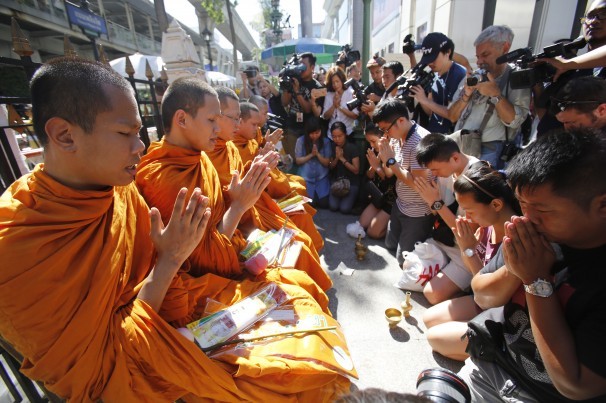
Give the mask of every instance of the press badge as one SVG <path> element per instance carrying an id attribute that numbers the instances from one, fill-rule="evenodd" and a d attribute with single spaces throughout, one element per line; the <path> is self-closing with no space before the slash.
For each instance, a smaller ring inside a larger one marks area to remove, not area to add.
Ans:
<path id="1" fill-rule="evenodd" d="M 296 115 L 296 122 L 300 123 L 303 122 L 303 113 L 301 112 L 297 112 Z"/>

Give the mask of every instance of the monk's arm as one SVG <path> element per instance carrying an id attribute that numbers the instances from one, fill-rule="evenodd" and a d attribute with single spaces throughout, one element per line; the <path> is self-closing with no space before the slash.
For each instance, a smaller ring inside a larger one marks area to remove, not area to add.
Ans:
<path id="1" fill-rule="evenodd" d="M 145 280 L 138 295 L 139 299 L 145 302 L 155 311 L 159 311 L 171 281 L 183 263 L 199 243 L 206 228 L 210 215 L 210 211 L 207 207 L 209 199 L 201 195 L 200 189 L 195 189 L 186 207 L 185 200 L 187 189 L 180 189 L 168 226 L 164 227 L 158 210 L 154 208 L 150 209 L 151 225 L 151 238 L 157 252 L 156 264 Z"/>
<path id="2" fill-rule="evenodd" d="M 264 160 L 255 161 L 242 180 L 239 179 L 239 173 L 235 170 L 228 190 L 231 201 L 230 205 L 222 219 L 217 226 L 218 231 L 229 238 L 231 238 L 243 214 L 248 210 L 254 206 L 265 188 L 271 180 L 269 174 L 270 170 L 270 166 L 267 160 L 273 160 L 273 155 L 266 155 Z"/>

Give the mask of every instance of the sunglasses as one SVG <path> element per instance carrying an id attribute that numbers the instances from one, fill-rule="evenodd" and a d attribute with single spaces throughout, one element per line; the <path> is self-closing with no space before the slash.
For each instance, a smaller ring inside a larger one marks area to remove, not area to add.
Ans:
<path id="1" fill-rule="evenodd" d="M 581 101 L 561 100 L 551 97 L 551 105 L 552 111 L 556 114 L 560 112 L 564 112 L 567 108 L 576 106 L 577 105 L 585 105 L 594 104 L 596 105 L 602 103 L 598 101 Z"/>

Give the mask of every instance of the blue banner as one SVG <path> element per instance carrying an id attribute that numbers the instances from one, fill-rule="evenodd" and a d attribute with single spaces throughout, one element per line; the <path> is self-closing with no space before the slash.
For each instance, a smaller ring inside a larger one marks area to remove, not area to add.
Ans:
<path id="1" fill-rule="evenodd" d="M 83 29 L 99 34 L 103 34 L 107 35 L 107 28 L 104 18 L 88 10 L 84 10 L 77 6 L 68 2 L 65 2 L 67 12 L 70 24 L 76 25 Z"/>

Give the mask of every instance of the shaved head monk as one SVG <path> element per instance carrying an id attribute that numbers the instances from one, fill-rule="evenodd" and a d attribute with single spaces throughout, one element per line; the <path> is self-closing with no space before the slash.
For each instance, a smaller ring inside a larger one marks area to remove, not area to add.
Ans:
<path id="1" fill-rule="evenodd" d="M 282 133 L 282 128 L 272 133 L 267 132 L 261 146 L 258 139 L 262 137 L 259 129 L 265 122 L 267 118 L 267 106 L 263 99 L 259 100 L 258 96 L 253 96 L 250 103 L 243 104 L 239 107 L 246 109 L 242 114 L 241 123 L 236 127 L 233 142 L 244 164 L 252 161 L 256 156 L 266 153 L 268 149 L 273 149 L 276 143 L 280 140 Z M 282 172 L 277 167 L 273 167 L 270 172 L 271 181 L 266 188 L 267 193 L 274 199 L 288 198 L 297 194 L 307 196 L 306 182 L 302 177 Z M 313 220 L 316 210 L 306 202 L 305 206 L 305 213 L 298 213 L 290 216 L 291 221 L 311 238 L 317 251 L 321 250 L 324 245 L 324 241 L 317 229 Z M 231 96 L 227 93 L 223 98 L 229 103 Z"/>
<path id="2" fill-rule="evenodd" d="M 133 91 L 127 82 L 105 65 L 66 57 L 44 65 L 36 72 L 31 84 L 33 117 L 36 132 L 45 147 L 45 162 L 10 186 L 0 198 L 0 253 L 3 261 L 0 273 L 0 335 L 24 357 L 21 371 L 33 380 L 43 382 L 48 389 L 63 398 L 76 401 L 138 402 L 143 401 L 262 401 L 331 401 L 348 389 L 349 382 L 333 368 L 317 364 L 327 357 L 289 357 L 305 350 L 308 344 L 323 343 L 316 335 L 307 335 L 277 358 L 256 353 L 253 345 L 244 357 L 228 352 L 213 360 L 168 323 L 180 325 L 201 317 L 208 299 L 229 306 L 269 283 L 231 280 L 209 274 L 199 278 L 175 275 L 205 233 L 210 217 L 207 198 L 197 189 L 180 189 L 174 194 L 172 212 L 165 227 L 156 208 L 149 209 L 132 182 L 143 146 L 138 135 L 141 123 Z M 296 317 L 319 315 L 331 324 L 336 324 L 302 288 L 285 284 L 279 286 L 291 297 Z M 218 109 L 215 115 L 198 115 L 202 119 L 214 119 Z"/>

